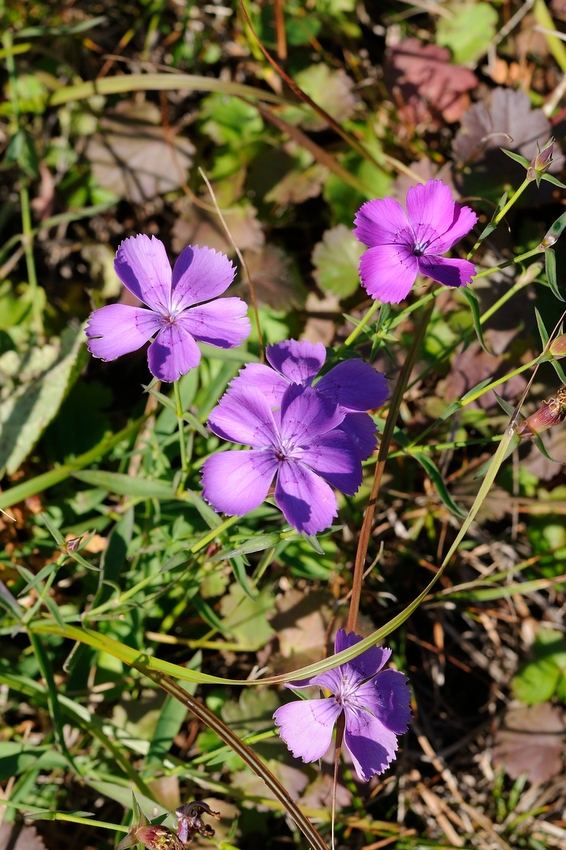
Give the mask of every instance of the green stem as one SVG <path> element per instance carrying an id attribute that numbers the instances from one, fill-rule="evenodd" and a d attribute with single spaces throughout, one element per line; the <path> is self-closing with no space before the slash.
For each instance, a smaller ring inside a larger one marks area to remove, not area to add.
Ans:
<path id="1" fill-rule="evenodd" d="M 359 323 L 347 338 L 344 343 L 344 347 L 348 347 L 352 345 L 362 332 L 369 321 L 381 306 L 381 301 L 375 300 Z"/>
<path id="2" fill-rule="evenodd" d="M 496 227 L 503 219 L 511 207 L 512 207 L 532 181 L 526 178 L 521 185 L 507 202 L 497 214 L 491 223 Z M 468 259 L 473 255 L 480 245 L 482 241 L 480 237 L 468 254 Z"/>
<path id="3" fill-rule="evenodd" d="M 38 298 L 39 290 L 33 251 L 33 231 L 27 177 L 21 165 L 19 154 L 18 156 L 18 164 L 20 172 L 20 200 L 23 236 L 22 241 L 31 296 L 33 328 L 39 337 L 43 336 L 42 299 Z M 2 43 L 6 54 L 6 64 L 10 85 L 12 106 L 18 134 L 22 133 L 17 84 L 17 75 L 14 57 L 11 51 L 13 44 L 11 32 L 6 28 L 2 36 Z M 0 8 L 4 18 L 4 2 Z"/>
<path id="4" fill-rule="evenodd" d="M 185 482 L 189 472 L 185 432 L 184 430 L 183 405 L 181 397 L 180 385 L 180 381 L 173 381 L 176 410 L 175 411 L 178 423 L 182 478 L 177 489 L 177 495 L 183 491 Z"/>
<path id="5" fill-rule="evenodd" d="M 473 277 L 473 282 L 481 278 L 486 277 L 493 273 L 504 269 L 510 266 L 521 262 L 531 257 L 544 252 L 544 249 L 540 245 L 535 248 L 508 261 L 499 265 L 490 267 L 479 272 Z"/>

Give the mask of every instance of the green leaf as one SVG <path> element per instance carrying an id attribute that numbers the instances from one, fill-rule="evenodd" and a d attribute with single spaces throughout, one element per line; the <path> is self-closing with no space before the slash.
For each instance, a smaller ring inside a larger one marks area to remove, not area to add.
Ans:
<path id="1" fill-rule="evenodd" d="M 55 418 L 60 406 L 83 366 L 87 355 L 83 330 L 66 329 L 58 340 L 49 345 L 37 350 L 39 375 L 15 386 L 14 390 L 0 405 L 0 474 L 4 471 L 8 474 L 14 474 L 33 448 L 47 426 Z"/>
<path id="2" fill-rule="evenodd" d="M 443 5 L 443 16 L 439 18 L 437 29 L 436 40 L 439 45 L 447 47 L 452 51 L 454 62 L 458 64 L 469 64 L 474 63 L 486 53 L 490 43 L 495 34 L 498 20 L 497 13 L 493 6 L 485 2 L 450 2 Z"/>
<path id="3" fill-rule="evenodd" d="M 519 674 L 512 679 L 511 686 L 515 696 L 523 702 L 529 705 L 533 705 L 547 701 L 554 695 L 560 675 L 560 669 L 549 659 L 542 659 L 535 662 L 529 663 L 523 667 Z"/>
<path id="4" fill-rule="evenodd" d="M 324 233 L 322 242 L 317 243 L 312 254 L 312 261 L 315 268 L 313 273 L 318 285 L 325 291 L 344 298 L 355 292 L 359 285 L 359 279 L 358 268 L 360 259 L 365 249 L 353 234 L 352 229 L 340 224 Z"/>
<path id="5" fill-rule="evenodd" d="M 250 651 L 262 648 L 275 633 L 267 621 L 267 614 L 274 610 L 275 601 L 269 590 L 262 590 L 255 600 L 250 599 L 238 584 L 233 584 L 230 589 L 230 593 L 222 598 L 221 609 L 224 629 L 230 632 L 245 649 Z"/>
<path id="6" fill-rule="evenodd" d="M 469 288 L 463 288 L 461 290 L 468 301 L 471 309 L 473 323 L 477 338 L 483 350 L 488 354 L 492 354 L 492 352 L 488 349 L 484 339 L 478 301 L 474 291 Z"/>
<path id="7" fill-rule="evenodd" d="M 109 472 L 98 470 L 80 470 L 72 473 L 73 477 L 95 487 L 101 487 L 112 493 L 129 496 L 143 498 L 173 499 L 177 498 L 174 493 L 172 482 L 132 477 L 126 474 Z"/>
<path id="8" fill-rule="evenodd" d="M 545 258 L 545 263 L 547 279 L 550 287 L 553 293 L 557 299 L 563 302 L 565 301 L 564 297 L 561 294 L 558 285 L 556 269 L 556 253 L 550 248 L 545 248 L 544 252 Z"/>
<path id="9" fill-rule="evenodd" d="M 453 500 L 447 488 L 443 478 L 440 472 L 432 460 L 423 453 L 415 453 L 414 457 L 423 467 L 426 471 L 434 485 L 443 504 L 454 514 L 459 517 L 465 517 L 466 515 L 456 504 Z"/>

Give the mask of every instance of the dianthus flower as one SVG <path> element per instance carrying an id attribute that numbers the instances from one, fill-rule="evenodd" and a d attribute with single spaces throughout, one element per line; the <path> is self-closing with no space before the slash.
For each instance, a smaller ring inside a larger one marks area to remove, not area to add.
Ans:
<path id="1" fill-rule="evenodd" d="M 248 451 L 231 451 L 218 453 L 207 459 L 203 466 L 203 495 L 218 512 L 241 516 L 258 507 L 268 494 L 272 481 L 276 478 L 274 500 L 291 526 L 310 535 L 329 527 L 337 513 L 337 503 L 331 485 L 348 494 L 354 494 L 362 481 L 362 468 L 360 458 L 349 437 L 337 428 L 346 415 L 339 406 L 310 387 L 291 383 L 282 395 L 280 411 L 275 416 L 263 393 L 255 386 L 235 387 L 225 394 L 209 417 L 208 425 L 213 432 L 224 439 L 253 447 Z"/>
<path id="2" fill-rule="evenodd" d="M 108 361 L 138 349 L 151 338 L 155 337 L 148 350 L 148 365 L 152 374 L 163 381 L 172 382 L 199 364 L 201 355 L 195 339 L 224 349 L 239 345 L 251 332 L 246 303 L 236 297 L 217 299 L 229 286 L 235 276 L 235 268 L 226 256 L 206 247 L 188 246 L 180 254 L 172 271 L 163 243 L 155 237 L 137 235 L 124 240 L 119 246 L 114 263 L 115 271 L 125 287 L 147 307 L 136 307 L 123 304 L 108 305 L 92 312 L 86 330 L 89 349 L 93 355 Z"/>
<path id="3" fill-rule="evenodd" d="M 350 359 L 337 364 L 316 382 L 316 390 L 336 403 L 346 414 L 338 428 L 348 434 L 359 451 L 360 459 L 364 460 L 371 455 L 376 445 L 375 424 L 365 411 L 381 407 L 386 400 L 389 393 L 385 376 L 374 369 L 370 364 L 358 359 Z M 267 346 L 266 357 L 272 368 L 264 364 L 248 363 L 231 383 L 231 388 L 254 386 L 261 390 L 272 408 L 279 408 L 284 392 L 292 383 L 310 387 L 326 361 L 326 351 L 322 343 L 312 343 L 307 341 L 287 340 Z"/>
<path id="4" fill-rule="evenodd" d="M 296 758 L 301 758 L 305 762 L 312 762 L 322 758 L 331 744 L 333 729 L 340 715 L 344 712 L 344 745 L 350 754 L 359 780 L 366 781 L 385 770 L 396 756 L 398 745 L 397 736 L 405 732 L 411 717 L 410 702 L 410 690 L 406 677 L 401 673 L 390 669 L 382 670 L 392 650 L 372 647 L 351 661 L 330 670 L 298 682 L 289 683 L 287 687 L 294 689 L 316 685 L 330 690 L 331 696 L 321 699 L 308 699 L 289 703 L 277 709 L 273 716 L 280 735 Z M 363 638 L 339 629 L 335 641 L 335 653 L 357 644 Z"/>
<path id="5" fill-rule="evenodd" d="M 441 257 L 476 224 L 477 216 L 469 207 L 455 203 L 452 199 L 450 188 L 440 181 L 429 180 L 426 184 L 412 187 L 408 190 L 406 202 L 407 212 L 392 198 L 376 199 L 364 203 L 356 215 L 354 232 L 359 241 L 370 247 L 362 256 L 359 269 L 362 283 L 370 296 L 385 303 L 398 303 L 406 297 L 414 283 L 419 272 L 444 285 L 458 287 L 469 284 L 475 272 L 474 264 L 466 260 Z"/>

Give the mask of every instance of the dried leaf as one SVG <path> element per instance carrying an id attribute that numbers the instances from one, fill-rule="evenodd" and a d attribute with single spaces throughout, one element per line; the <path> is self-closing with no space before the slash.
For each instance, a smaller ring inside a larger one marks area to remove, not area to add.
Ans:
<path id="1" fill-rule="evenodd" d="M 440 126 L 439 115 L 447 123 L 458 121 L 469 105 L 468 91 L 476 87 L 477 79 L 469 69 L 450 63 L 450 52 L 445 48 L 432 44 L 423 45 L 416 38 L 409 38 L 390 50 L 386 64 L 386 85 L 397 106 L 400 119 L 410 125 L 424 124 L 433 127 Z"/>
<path id="2" fill-rule="evenodd" d="M 160 113 L 157 107 L 149 102 L 139 105 L 123 101 L 113 110 L 107 110 L 99 123 L 99 130 L 90 140 L 86 154 L 91 163 L 93 174 L 99 184 L 119 196 L 137 203 L 153 199 L 157 195 L 177 189 L 187 178 L 187 172 L 192 163 L 192 155 L 195 150 L 190 140 L 167 133 L 162 125 Z"/>
<path id="3" fill-rule="evenodd" d="M 505 727 L 499 730 L 495 738 L 494 762 L 502 765 L 512 779 L 517 779 L 521 774 L 527 773 L 529 782 L 545 782 L 562 771 L 562 757 L 565 751 L 566 713 L 563 708 L 545 702 L 535 706 L 515 708 L 507 712 L 504 719 Z"/>
<path id="4" fill-rule="evenodd" d="M 235 252 L 218 217 L 214 214 L 198 209 L 193 205 L 189 207 L 184 203 L 178 206 L 181 212 L 172 229 L 172 249 L 177 255 L 188 245 L 196 245 L 205 246 L 232 256 Z M 265 239 L 261 224 L 257 218 L 257 211 L 251 204 L 245 203 L 222 211 L 235 243 L 240 250 L 260 251 L 263 246 Z"/>
<path id="5" fill-rule="evenodd" d="M 19 832 L 11 823 L 3 822 L 0 826 L 0 850 L 46 850 L 45 845 L 42 839 L 37 833 L 35 827 L 24 826 Z"/>
<path id="6" fill-rule="evenodd" d="M 306 298 L 306 290 L 299 271 L 292 257 L 281 248 L 272 244 L 267 244 L 261 252 L 250 254 L 246 253 L 246 262 L 259 301 L 277 310 L 286 312 L 292 309 L 303 308 Z"/>

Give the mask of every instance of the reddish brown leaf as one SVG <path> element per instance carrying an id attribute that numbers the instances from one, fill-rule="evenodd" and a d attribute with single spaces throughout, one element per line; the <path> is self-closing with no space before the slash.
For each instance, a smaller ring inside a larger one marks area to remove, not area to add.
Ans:
<path id="1" fill-rule="evenodd" d="M 501 765 L 512 779 L 518 778 L 521 774 L 526 773 L 530 782 L 545 782 L 562 771 L 562 757 L 565 751 L 566 713 L 562 708 L 546 703 L 541 703 L 535 706 L 524 706 L 510 710 L 505 714 L 504 727 L 496 734 L 496 746 L 493 754 L 494 762 Z"/>

